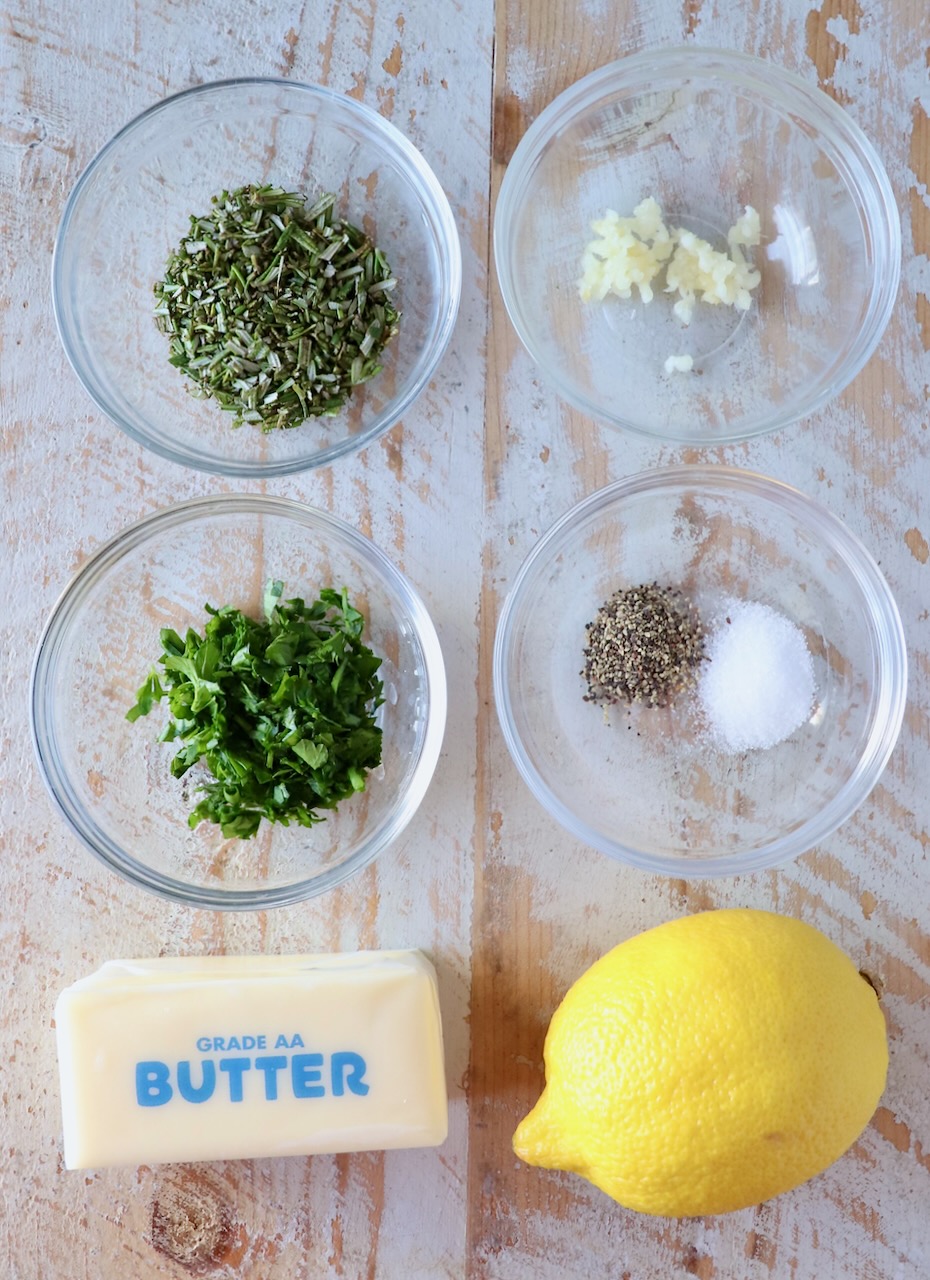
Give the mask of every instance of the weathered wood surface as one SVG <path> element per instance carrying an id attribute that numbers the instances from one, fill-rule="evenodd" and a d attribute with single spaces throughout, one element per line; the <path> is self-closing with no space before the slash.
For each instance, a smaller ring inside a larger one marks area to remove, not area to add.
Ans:
<path id="1" fill-rule="evenodd" d="M 150 0 L 99 6 L 32 1 L 0 14 L 0 262 L 1 581 L 6 601 L 0 693 L 0 1137 L 0 1275 L 16 1280 L 182 1277 L 427 1277 L 796 1280 L 918 1280 L 930 1274 L 930 1014 L 927 588 L 930 536 L 927 387 L 930 383 L 930 24 L 923 0 L 749 0 L 739 5 L 656 0 L 321 0 L 315 4 Z M 401 840 L 358 880 L 323 899 L 263 916 L 194 913 L 143 895 L 97 865 L 60 824 L 38 781 L 27 730 L 26 690 L 32 650 L 46 613 L 70 574 L 102 539 L 167 502 L 225 487 L 140 451 L 95 410 L 70 372 L 55 336 L 47 284 L 54 233 L 67 192 L 98 147 L 131 116 L 163 95 L 202 81 L 256 72 L 327 82 L 384 112 L 422 149 L 449 195 L 462 235 L 466 287 L 454 341 L 429 392 L 386 439 L 331 468 L 265 486 L 353 519 L 394 557 L 424 594 L 440 632 L 450 680 L 450 715 L 441 764 L 422 809 Z M 904 228 L 904 278 L 893 321 L 870 366 L 831 407 L 775 437 L 714 455 L 782 477 L 829 504 L 872 548 L 900 601 L 913 669 L 905 728 L 886 774 L 859 813 L 823 845 L 781 871 L 710 883 L 647 877 L 573 844 L 530 798 L 505 752 L 493 711 L 489 661 L 496 616 L 509 582 L 535 538 L 574 501 L 608 480 L 658 462 L 704 456 L 614 436 L 565 409 L 542 384 L 509 328 L 489 269 L 489 203 L 523 130 L 560 89 L 616 54 L 684 39 L 767 54 L 832 92 L 879 145 L 898 196 Z M 816 923 L 881 980 L 892 1039 L 890 1083 L 876 1118 L 857 1146 L 820 1179 L 757 1209 L 715 1219 L 674 1222 L 628 1215 L 578 1179 L 519 1166 L 509 1136 L 541 1086 L 540 1046 L 549 1015 L 570 982 L 604 949 L 643 926 L 715 904 L 769 906 Z M 58 990 L 112 955 L 408 946 L 427 948 L 439 966 L 452 1104 L 450 1140 L 439 1151 L 66 1174 L 62 1167 L 52 1009 Z"/>

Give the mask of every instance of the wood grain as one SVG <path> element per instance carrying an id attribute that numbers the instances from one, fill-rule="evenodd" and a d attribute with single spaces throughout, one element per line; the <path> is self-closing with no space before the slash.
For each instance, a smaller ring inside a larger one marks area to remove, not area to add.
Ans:
<path id="1" fill-rule="evenodd" d="M 817 82 L 869 130 L 887 162 L 905 219 L 905 279 L 897 313 L 877 356 L 833 406 L 771 440 L 712 451 L 712 456 L 785 478 L 826 502 L 855 528 L 875 552 L 899 597 L 916 665 L 907 728 L 890 768 L 862 811 L 825 844 L 783 871 L 712 882 L 668 881 L 605 865 L 537 812 L 526 796 L 492 723 L 482 744 L 490 766 L 478 798 L 485 813 L 473 932 L 470 1275 L 499 1279 L 577 1275 L 659 1280 L 669 1277 L 920 1277 L 930 1272 L 930 1236 L 917 1208 L 927 1189 L 924 1151 L 930 1117 L 921 1088 L 928 1031 L 925 988 L 930 951 L 921 883 L 926 872 L 925 807 L 914 768 L 926 747 L 925 688 L 919 572 L 926 563 L 926 523 L 918 480 L 926 465 L 926 283 L 926 48 L 906 49 L 902 34 L 919 21 L 916 9 L 905 3 L 748 6 L 610 4 L 509 0 L 497 9 L 492 193 L 525 129 L 552 98 L 581 74 L 634 49 L 689 40 L 767 55 Z M 767 1205 L 721 1218 L 677 1222 L 646 1219 L 620 1209 L 576 1177 L 526 1168 L 508 1156 L 508 1139 L 541 1090 L 545 1017 L 588 963 L 614 943 L 646 925 L 682 912 L 725 905 L 765 906 L 807 918 L 841 943 L 882 986 L 894 1046 L 886 1104 L 855 1148 L 821 1178 Z M 486 478 L 489 514 L 482 616 L 482 704 L 491 698 L 490 649 L 506 585 L 539 533 L 573 502 L 607 481 L 657 463 L 702 458 L 701 451 L 653 447 L 597 429 L 548 395 L 513 336 L 497 291 L 493 289 Z M 902 899 L 891 883 L 901 877 L 911 886 Z"/>
<path id="2" fill-rule="evenodd" d="M 930 572 L 930 262 L 930 35 L 923 0 L 652 0 L 134 0 L 134 4 L 83 6 L 34 1 L 0 11 L 0 441 L 0 583 L 5 589 L 0 686 L 0 1100 L 0 1276 L 14 1280 L 181 1280 L 192 1275 L 249 1280 L 609 1277 L 614 1280 L 921 1280 L 930 1274 L 930 893 L 928 576 Z M 143 453 L 96 411 L 67 366 L 56 337 L 47 284 L 54 234 L 68 193 L 89 158 L 129 118 L 166 94 L 199 82 L 249 73 L 322 81 L 379 109 L 421 149 L 448 193 L 463 241 L 464 295 L 456 334 L 433 384 L 398 427 L 364 452 L 325 469 L 262 487 L 317 504 L 352 521 L 387 551 L 421 591 L 439 629 L 450 683 L 449 724 L 438 774 L 413 824 L 375 866 L 327 898 L 262 916 L 193 912 L 147 897 L 96 864 L 62 825 L 40 785 L 28 736 L 27 685 L 33 646 L 58 591 L 96 545 L 135 519 L 175 500 L 232 487 Z M 576 844 L 532 801 L 509 759 L 494 716 L 490 660 L 496 620 L 509 584 L 534 540 L 575 501 L 607 481 L 657 463 L 712 457 L 753 466 L 820 498 L 865 540 L 886 573 L 904 616 L 912 669 L 905 729 L 887 771 L 861 810 L 822 846 L 782 870 L 709 883 L 647 877 Z M 567 84 L 617 55 L 682 40 L 764 54 L 818 83 L 854 116 L 879 146 L 900 205 L 904 232 L 904 275 L 894 318 L 873 360 L 851 386 L 821 413 L 767 440 L 703 453 L 614 436 L 559 404 L 519 345 L 503 311 L 490 262 L 489 218 L 505 167 L 532 119 Z M 579 1179 L 520 1166 L 510 1149 L 511 1132 L 542 1088 L 541 1046 L 550 1014 L 572 980 L 608 946 L 642 928 L 690 911 L 743 903 L 792 913 L 826 930 L 881 987 L 893 1046 L 888 1088 L 873 1123 L 854 1149 L 819 1179 L 766 1205 L 727 1217 L 675 1222 L 629 1215 Z M 58 990 L 112 956 L 287 951 L 411 945 L 430 951 L 439 969 L 451 1104 L 451 1138 L 437 1151 L 65 1173 L 51 1014 Z"/>
<path id="3" fill-rule="evenodd" d="M 465 1102 L 476 705 L 476 619 L 480 580 L 481 438 L 492 29 L 492 4 L 290 3 L 140 1 L 132 5 L 58 7 L 38 1 L 1 16 L 4 87 L 1 121 L 0 215 L 4 277 L 0 390 L 3 448 L 0 566 L 10 608 L 4 623 L 4 652 L 14 656 L 2 679 L 3 883 L 0 1088 L 3 1098 L 4 1159 L 0 1163 L 0 1274 L 13 1280 L 217 1276 L 454 1276 L 465 1256 L 467 1125 Z M 440 634 L 450 682 L 451 733 L 427 800 L 398 843 L 353 883 L 319 901 L 262 916 L 189 912 L 140 894 L 95 863 L 60 823 L 38 781 L 29 746 L 26 692 L 31 652 L 45 616 L 68 577 L 98 543 L 138 517 L 175 500 L 234 486 L 184 471 L 138 449 L 94 409 L 65 363 L 54 329 L 47 284 L 54 235 L 68 191 L 97 149 L 140 109 L 190 84 L 242 74 L 287 75 L 346 91 L 393 120 L 422 151 L 448 193 L 462 235 L 465 281 L 457 341 L 428 391 L 390 435 L 342 465 L 263 487 L 331 510 L 372 536 L 424 595 Z M 62 1168 L 52 1013 L 56 992 L 109 957 L 132 954 L 326 950 L 411 945 L 432 953 L 439 971 L 451 1106 L 451 1138 L 437 1151 L 66 1174 Z"/>

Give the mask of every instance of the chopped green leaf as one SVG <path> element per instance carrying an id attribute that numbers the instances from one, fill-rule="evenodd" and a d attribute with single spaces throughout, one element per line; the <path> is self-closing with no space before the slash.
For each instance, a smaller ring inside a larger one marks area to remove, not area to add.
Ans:
<path id="1" fill-rule="evenodd" d="M 326 747 L 321 744 L 316 744 L 306 739 L 301 739 L 292 746 L 293 751 L 313 769 L 319 768 L 327 760 L 328 752 Z"/>
<path id="2" fill-rule="evenodd" d="M 158 740 L 180 744 L 170 768 L 176 778 L 202 760 L 213 778 L 199 786 L 202 795 L 188 821 L 193 828 L 205 819 L 217 823 L 226 837 L 246 839 L 257 833 L 261 820 L 310 826 L 353 793 L 364 789 L 368 772 L 381 762 L 382 734 L 374 715 L 382 702 L 381 661 L 362 641 L 365 617 L 349 603 L 347 590 L 322 589 L 318 600 L 309 605 L 299 598 L 283 600 L 283 583 L 271 583 L 265 599 L 272 604 L 265 621 L 257 622 L 231 606 L 205 606 L 208 617 L 202 636 L 190 628 L 183 639 L 172 629 L 161 630 L 163 675 L 153 670 L 138 692 L 136 704 L 126 713 L 130 722 L 149 714 L 156 703 L 166 698 L 172 715 Z"/>
<path id="3" fill-rule="evenodd" d="M 234 426 L 255 422 L 264 431 L 297 427 L 309 417 L 337 414 L 357 385 L 381 372 L 381 353 L 398 331 L 400 315 L 390 298 L 396 283 L 383 254 L 362 230 L 334 215 L 335 195 L 325 195 L 309 210 L 300 195 L 277 187 L 249 185 L 213 196 L 209 212 L 191 217 L 188 234 L 169 256 L 164 279 L 154 284 L 156 325 L 169 339 L 169 363 L 189 377 L 193 395 L 213 398 L 222 409 L 234 413 Z"/>
<path id="4" fill-rule="evenodd" d="M 153 705 L 166 694 L 160 682 L 157 674 L 153 669 L 143 686 L 139 689 L 136 703 L 126 714 L 127 720 L 133 722 L 141 716 L 148 715 Z"/>

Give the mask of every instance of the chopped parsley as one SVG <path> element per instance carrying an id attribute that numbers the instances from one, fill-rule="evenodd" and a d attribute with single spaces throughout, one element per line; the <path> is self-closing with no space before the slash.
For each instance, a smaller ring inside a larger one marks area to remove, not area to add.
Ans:
<path id="1" fill-rule="evenodd" d="M 381 660 L 361 640 L 366 619 L 349 602 L 346 590 L 323 589 L 317 601 L 308 605 L 300 598 L 282 601 L 283 584 L 277 580 L 269 588 L 271 606 L 263 623 L 230 606 L 204 606 L 210 616 L 202 635 L 190 628 L 184 638 L 170 628 L 161 629 L 161 674 L 153 668 L 126 717 L 130 722 L 149 714 L 157 702 L 167 699 L 172 718 L 158 740 L 182 744 L 171 763 L 171 774 L 179 778 L 202 760 L 214 779 L 198 784 L 202 796 L 188 819 L 192 829 L 205 819 L 219 825 L 225 837 L 249 838 L 256 833 L 263 817 L 272 822 L 310 826 L 354 792 L 364 790 L 367 773 L 381 762 L 382 732 L 374 716 L 382 701 Z"/>

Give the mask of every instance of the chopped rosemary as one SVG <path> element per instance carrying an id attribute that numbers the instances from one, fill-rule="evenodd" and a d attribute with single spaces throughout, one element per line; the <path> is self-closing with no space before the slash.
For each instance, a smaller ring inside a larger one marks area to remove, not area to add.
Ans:
<path id="1" fill-rule="evenodd" d="M 333 216 L 334 196 L 327 193 L 308 209 L 301 195 L 273 186 L 247 186 L 212 197 L 212 210 L 205 216 L 191 216 L 188 235 L 169 257 L 165 278 L 154 285 L 156 323 L 170 338 L 170 361 L 194 382 L 193 394 L 214 398 L 223 409 L 235 413 L 235 426 L 255 422 L 264 431 L 298 426 L 309 417 L 335 414 L 342 408 L 353 388 L 380 372 L 382 350 L 398 330 L 399 314 L 390 301 L 396 282 L 382 252 L 358 228 Z"/>

